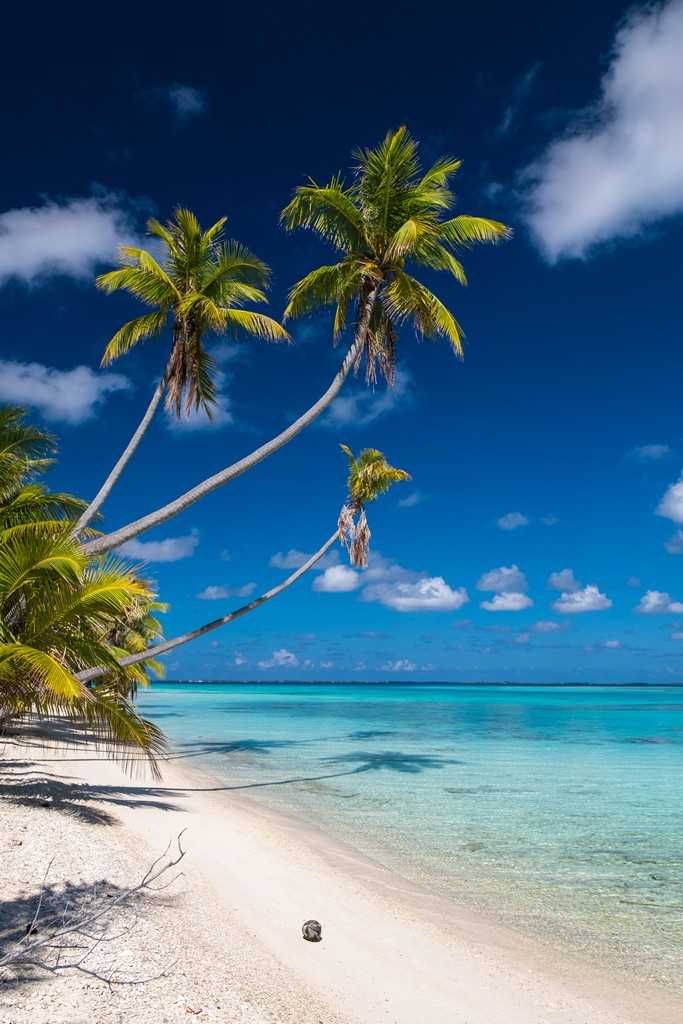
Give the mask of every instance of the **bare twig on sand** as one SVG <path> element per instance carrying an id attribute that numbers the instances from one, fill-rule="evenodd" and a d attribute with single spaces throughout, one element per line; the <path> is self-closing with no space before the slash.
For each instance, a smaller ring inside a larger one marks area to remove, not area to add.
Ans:
<path id="1" fill-rule="evenodd" d="M 89 906 L 73 908 L 67 902 L 56 925 L 54 920 L 44 924 L 43 908 L 51 860 L 44 877 L 36 910 L 30 924 L 26 926 L 26 934 L 10 952 L 0 958 L 0 975 L 23 973 L 29 968 L 56 975 L 65 971 L 74 970 L 110 985 L 135 985 L 155 980 L 167 974 L 173 964 L 169 965 L 156 975 L 137 979 L 122 977 L 116 964 L 109 967 L 106 971 L 95 969 L 89 961 L 102 944 L 110 942 L 131 932 L 137 923 L 137 916 L 121 930 L 114 932 L 110 928 L 113 911 L 143 892 L 158 891 L 168 888 L 183 872 L 178 872 L 161 884 L 155 884 L 182 861 L 186 852 L 181 845 L 182 831 L 176 839 L 177 852 L 166 859 L 173 844 L 172 840 L 162 855 L 151 864 L 139 883 L 110 898 L 93 887 L 92 896 Z"/>

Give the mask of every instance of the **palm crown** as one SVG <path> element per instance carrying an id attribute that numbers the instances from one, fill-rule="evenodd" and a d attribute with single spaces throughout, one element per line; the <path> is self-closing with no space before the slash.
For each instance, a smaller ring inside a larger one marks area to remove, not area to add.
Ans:
<path id="1" fill-rule="evenodd" d="M 406 270 L 407 263 L 451 274 L 461 285 L 466 283 L 465 273 L 455 253 L 478 242 L 497 242 L 509 236 L 509 229 L 495 221 L 465 215 L 443 219 L 456 202 L 449 183 L 461 162 L 447 157 L 437 161 L 426 173 L 421 173 L 417 144 L 404 126 L 387 136 L 378 148 L 356 151 L 355 177 L 348 187 L 339 175 L 323 187 L 313 183 L 300 187 L 280 218 L 288 231 L 298 227 L 310 228 L 343 254 L 340 262 L 314 270 L 291 290 L 284 318 L 305 316 L 317 308 L 336 307 L 334 326 L 335 342 L 345 328 L 351 311 L 357 307 L 356 334 L 362 329 L 367 379 L 374 382 L 378 368 L 391 384 L 394 372 L 396 327 L 412 320 L 418 336 L 433 339 L 445 336 L 458 356 L 462 356 L 463 331 L 446 305 Z"/>
<path id="2" fill-rule="evenodd" d="M 368 448 L 361 451 L 357 460 L 347 446 L 341 445 L 342 451 L 348 456 L 349 474 L 347 481 L 348 498 L 340 513 L 338 524 L 339 539 L 349 553 L 351 564 L 355 567 L 367 567 L 370 535 L 365 506 L 389 490 L 393 483 L 412 479 L 409 474 L 388 464 L 382 452 Z"/>
<path id="3" fill-rule="evenodd" d="M 234 335 L 242 332 L 253 337 L 274 341 L 289 340 L 287 332 L 272 318 L 241 308 L 247 303 L 267 302 L 265 292 L 270 276 L 269 267 L 237 241 L 225 241 L 223 231 L 225 217 L 204 232 L 191 211 L 177 208 L 173 219 L 165 225 L 154 219 L 148 221 L 148 233 L 158 240 L 162 255 L 159 260 L 145 250 L 127 246 L 120 247 L 120 268 L 97 277 L 97 286 L 108 293 L 119 290 L 127 290 L 155 310 L 126 323 L 108 343 L 101 363 L 108 364 L 137 344 L 172 326 L 173 344 L 166 372 L 167 391 L 165 404 L 180 417 L 184 400 L 186 415 L 195 407 L 204 409 L 210 417 L 216 402 L 216 388 L 212 378 L 214 362 L 204 347 L 205 334 Z"/>

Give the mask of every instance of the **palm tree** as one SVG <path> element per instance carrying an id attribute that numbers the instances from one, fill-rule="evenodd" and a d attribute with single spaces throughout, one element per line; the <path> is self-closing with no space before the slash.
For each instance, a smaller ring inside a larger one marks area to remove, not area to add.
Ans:
<path id="1" fill-rule="evenodd" d="M 217 629 L 252 611 L 287 589 L 311 568 L 340 540 L 350 555 L 351 564 L 356 567 L 366 567 L 370 536 L 364 507 L 389 490 L 393 483 L 411 479 L 408 473 L 389 465 L 381 452 L 373 449 L 364 449 L 356 460 L 347 446 L 341 445 L 349 460 L 348 494 L 341 511 L 335 532 L 307 561 L 279 585 L 235 611 L 170 640 L 154 645 L 146 650 L 121 658 L 118 663 L 122 667 L 133 666 L 150 658 L 156 657 Z M 104 665 L 79 672 L 78 677 L 81 681 L 89 681 L 103 675 L 108 671 Z"/>
<path id="2" fill-rule="evenodd" d="M 338 176 L 325 186 L 312 184 L 300 187 L 280 218 L 286 229 L 308 227 L 337 248 L 343 257 L 337 264 L 316 269 L 291 290 L 285 317 L 299 317 L 324 307 L 336 308 L 334 334 L 337 340 L 347 326 L 353 326 L 353 340 L 335 377 L 322 397 L 281 433 L 242 459 L 195 486 L 170 503 L 113 532 L 88 542 L 83 549 L 93 554 L 108 551 L 179 514 L 201 498 L 250 469 L 292 440 L 327 408 L 340 391 L 351 369 L 365 356 L 369 380 L 374 379 L 377 365 L 391 383 L 397 327 L 411 320 L 419 336 L 447 338 L 458 355 L 462 350 L 462 331 L 451 313 L 429 290 L 406 271 L 406 264 L 446 271 L 464 285 L 466 276 L 454 253 L 480 242 L 496 242 L 510 236 L 509 229 L 495 221 L 465 215 L 444 219 L 455 201 L 448 185 L 460 162 L 444 157 L 423 174 L 420 170 L 416 143 L 402 127 L 375 149 L 358 153 L 355 180 L 347 187 Z M 351 310 L 355 307 L 355 322 L 350 323 Z"/>
<path id="3" fill-rule="evenodd" d="M 433 293 L 406 271 L 406 264 L 448 273 L 462 285 L 466 284 L 464 270 L 455 253 L 479 242 L 498 242 L 510 235 L 509 229 L 495 221 L 464 215 L 443 219 L 456 202 L 449 185 L 461 162 L 448 157 L 441 158 L 424 174 L 420 168 L 417 144 L 404 126 L 389 134 L 377 149 L 357 150 L 354 181 L 348 187 L 338 175 L 323 187 L 312 183 L 299 188 L 280 218 L 287 231 L 301 227 L 311 229 L 341 254 L 340 262 L 314 270 L 291 289 L 284 319 L 304 316 L 320 308 L 335 307 L 334 333 L 337 340 L 347 326 L 351 312 L 355 309 L 355 335 L 359 348 L 356 365 L 365 356 L 367 382 L 375 382 L 378 368 L 389 384 L 393 384 L 397 327 L 411 321 L 419 337 L 448 339 L 456 355 L 462 357 L 463 332 L 453 315 Z"/>
<path id="4" fill-rule="evenodd" d="M 61 718 L 87 724 L 97 738 L 107 743 L 111 753 L 125 763 L 140 749 L 156 769 L 155 757 L 166 748 L 163 736 L 155 726 L 139 717 L 126 695 L 132 684 L 147 680 L 146 672 L 119 666 L 118 659 L 135 648 L 128 636 L 139 632 L 146 612 L 152 605 L 154 596 L 148 584 L 120 563 L 110 559 L 89 560 L 69 536 L 74 511 L 80 511 L 85 504 L 67 495 L 52 495 L 34 478 L 50 465 L 55 439 L 23 421 L 25 412 L 17 407 L 0 407 L 0 721 L 28 714 L 59 714 Z M 104 687 L 86 688 L 75 673 L 91 664 L 106 666 L 111 678 Z M 119 644 L 111 642 L 113 629 L 122 636 Z"/>
<path id="5" fill-rule="evenodd" d="M 123 245 L 120 251 L 120 267 L 97 278 L 96 285 L 108 294 L 121 290 L 129 292 L 154 310 L 126 323 L 108 343 L 102 361 L 102 365 L 108 365 L 137 345 L 170 329 L 172 334 L 171 350 L 164 372 L 143 418 L 126 449 L 97 495 L 78 522 L 74 531 L 76 535 L 90 522 L 105 500 L 138 446 L 165 392 L 167 409 L 180 419 L 183 409 L 188 417 L 192 410 L 203 409 L 210 419 L 217 402 L 217 392 L 213 377 L 215 362 L 205 349 L 204 340 L 207 334 L 235 336 L 240 333 L 257 338 L 276 341 L 291 340 L 283 327 L 271 318 L 242 308 L 247 303 L 265 302 L 270 273 L 269 267 L 237 241 L 224 241 L 225 216 L 204 232 L 195 215 L 186 209 L 177 208 L 171 221 L 164 225 L 152 218 L 147 223 L 148 234 L 157 240 L 162 253 L 159 261 L 146 250 Z"/>

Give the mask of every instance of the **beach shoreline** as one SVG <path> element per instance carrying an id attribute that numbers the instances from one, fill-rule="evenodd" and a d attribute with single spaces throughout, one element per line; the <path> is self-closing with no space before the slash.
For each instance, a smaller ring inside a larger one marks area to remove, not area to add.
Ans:
<path id="1" fill-rule="evenodd" d="M 163 781 L 131 779 L 90 749 L 47 749 L 34 738 L 26 745 L 13 740 L 1 743 L 4 784 L 3 823 L 9 818 L 27 834 L 13 852 L 23 886 L 29 873 L 21 851 L 31 851 L 34 886 L 39 886 L 40 846 L 58 835 L 54 874 L 60 873 L 60 853 L 93 847 L 98 855 L 80 860 L 102 878 L 110 867 L 127 865 L 127 884 L 131 884 L 183 829 L 184 877 L 162 908 L 152 898 L 145 919 L 160 918 L 156 942 L 146 941 L 155 964 L 163 960 L 164 927 L 181 935 L 178 963 L 165 978 L 132 988 L 88 988 L 89 1020 L 175 1021 L 201 1010 L 203 1020 L 283 1021 L 287 1024 L 371 1024 L 382 1020 L 398 1024 L 476 1024 L 545 1024 L 550 1019 L 569 1024 L 670 1024 L 681 1019 L 683 1000 L 670 990 L 601 971 L 550 951 L 398 876 L 314 828 L 263 807 L 195 767 L 170 758 L 163 766 Z M 0 986 L 0 1022 L 60 1020 L 35 1014 L 33 990 L 45 999 L 81 997 L 83 978 L 72 973 L 54 981 Z M 301 924 L 309 917 L 322 921 L 323 941 L 317 945 L 302 941 Z M 201 1007 L 183 1003 L 185 990 Z M 28 775 L 12 776 L 11 761 Z M 7 874 L 2 884 L 6 888 L 17 882 Z M 228 966 L 216 975 L 216 963 Z"/>

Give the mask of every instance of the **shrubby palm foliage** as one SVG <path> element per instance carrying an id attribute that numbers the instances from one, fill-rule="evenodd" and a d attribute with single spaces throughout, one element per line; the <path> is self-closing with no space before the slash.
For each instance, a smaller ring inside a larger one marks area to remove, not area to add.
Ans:
<path id="1" fill-rule="evenodd" d="M 120 251 L 119 268 L 97 277 L 97 286 L 108 294 L 118 291 L 127 291 L 153 310 L 125 324 L 108 343 L 101 363 L 107 365 L 144 341 L 170 331 L 172 342 L 166 367 L 146 414 L 118 463 L 78 524 L 79 531 L 89 522 L 101 506 L 136 449 L 164 394 L 168 411 L 178 416 L 201 408 L 211 419 L 217 402 L 217 393 L 214 377 L 216 366 L 205 346 L 206 337 L 211 334 L 233 337 L 240 335 L 273 341 L 291 340 L 284 328 L 269 316 L 242 308 L 247 304 L 266 302 L 265 290 L 269 285 L 270 269 L 242 244 L 224 238 L 225 216 L 204 232 L 193 212 L 178 207 L 172 220 L 164 225 L 152 218 L 147 225 L 149 235 L 158 241 L 159 259 L 144 249 L 124 245 Z"/>
<path id="2" fill-rule="evenodd" d="M 85 722 L 97 737 L 108 742 L 119 759 L 129 760 L 134 748 L 142 748 L 151 760 L 165 748 L 160 730 L 139 716 L 127 696 L 132 685 L 147 681 L 147 673 L 139 667 L 121 668 L 118 660 L 152 635 L 145 621 L 153 606 L 154 595 L 148 584 L 115 558 L 88 559 L 69 535 L 72 515 L 84 506 L 68 496 L 51 494 L 33 479 L 49 465 L 48 455 L 55 449 L 51 436 L 23 423 L 23 411 L 10 406 L 0 410 L 0 721 L 30 713 L 42 715 L 55 712 L 81 724 Z M 90 690 L 76 677 L 79 671 L 94 664 L 107 668 L 108 683 Z"/>
<path id="3" fill-rule="evenodd" d="M 335 308 L 334 340 L 348 327 L 353 327 L 353 340 L 341 366 L 324 395 L 284 431 L 242 459 L 205 480 L 166 505 L 105 536 L 87 542 L 83 548 L 90 553 L 104 553 L 170 519 L 216 489 L 257 465 L 290 441 L 326 410 L 340 391 L 350 371 L 365 355 L 368 379 L 373 382 L 378 370 L 393 381 L 397 328 L 410 322 L 421 337 L 447 339 L 457 354 L 462 352 L 462 331 L 449 309 L 406 269 L 412 264 L 419 268 L 444 271 L 464 285 L 465 275 L 456 253 L 480 242 L 497 242 L 509 236 L 509 229 L 495 221 L 464 215 L 448 218 L 455 201 L 449 185 L 460 163 L 448 157 L 438 161 L 425 173 L 421 172 L 416 143 L 404 127 L 389 135 L 378 148 L 358 152 L 355 179 L 348 187 L 338 176 L 325 186 L 312 184 L 300 187 L 280 218 L 286 229 L 309 228 L 340 251 L 340 262 L 314 270 L 291 290 L 285 317 L 301 317 L 317 309 Z M 99 495 L 92 507 L 99 507 Z"/>
<path id="4" fill-rule="evenodd" d="M 449 185 L 461 162 L 445 156 L 423 174 L 418 157 L 418 145 L 404 126 L 387 135 L 380 147 L 357 151 L 354 181 L 347 186 L 339 175 L 323 187 L 313 183 L 298 188 L 294 198 L 282 213 L 281 221 L 288 230 L 300 227 L 311 229 L 341 253 L 340 262 L 314 270 L 291 290 L 285 317 L 301 317 L 321 308 L 335 308 L 334 333 L 337 340 L 354 315 L 356 335 L 363 348 L 356 359 L 366 358 L 366 380 L 375 382 L 378 371 L 393 384 L 397 327 L 411 322 L 419 336 L 431 339 L 444 337 L 461 357 L 463 332 L 451 311 L 423 284 L 408 273 L 407 265 L 448 273 L 462 285 L 467 279 L 456 253 L 479 242 L 497 242 L 509 236 L 509 229 L 496 221 L 464 215 L 446 219 L 456 200 Z"/>

